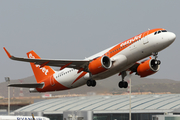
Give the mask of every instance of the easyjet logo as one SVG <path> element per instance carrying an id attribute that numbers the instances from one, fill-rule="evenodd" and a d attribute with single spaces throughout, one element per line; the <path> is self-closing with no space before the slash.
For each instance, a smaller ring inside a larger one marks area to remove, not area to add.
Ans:
<path id="1" fill-rule="evenodd" d="M 121 47 L 125 45 L 135 41 L 141 38 L 142 34 L 139 35 L 134 37 L 133 38 L 126 41 L 120 44 Z"/>
<path id="2" fill-rule="evenodd" d="M 35 66 L 39 68 L 45 75 L 48 75 L 46 74 L 50 71 L 44 67 L 41 67 L 40 69 L 40 65 L 35 64 Z M 30 52 L 29 57 L 31 59 L 35 59 L 35 58 Z"/>

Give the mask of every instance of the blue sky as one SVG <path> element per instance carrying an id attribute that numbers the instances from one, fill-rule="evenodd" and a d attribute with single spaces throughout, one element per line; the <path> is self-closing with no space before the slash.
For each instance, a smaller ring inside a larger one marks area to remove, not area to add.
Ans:
<path id="1" fill-rule="evenodd" d="M 149 29 L 158 28 L 164 28 L 176 34 L 176 39 L 174 43 L 166 49 L 160 52 L 158 58 L 162 61 L 161 67 L 159 72 L 151 76 L 151 78 L 179 80 L 179 70 L 180 66 L 179 61 L 180 58 L 179 53 L 179 47 L 180 43 L 178 37 L 180 34 L 179 30 L 180 26 L 179 22 L 180 18 L 179 13 L 180 9 L 179 5 L 180 1 L 176 0 L 172 1 L 167 0 L 149 1 L 138 0 L 134 1 L 102 0 L 92 0 L 88 1 L 80 0 L 72 1 L 74 0 L 66 0 L 62 1 L 56 0 L 50 1 L 44 0 L 34 1 L 36 0 L 27 1 L 21 0 L 11 1 L 5 0 L 0 2 L 0 47 L 2 48 L 0 51 L 1 58 L 0 67 L 1 71 L 0 76 L 0 82 L 4 82 L 4 77 L 8 76 L 12 79 L 22 79 L 34 75 L 29 64 L 10 60 L 6 55 L 3 49 L 5 46 L 10 53 L 16 56 L 26 57 L 26 52 L 33 50 L 42 58 L 69 59 L 83 59 L 123 41 Z"/>

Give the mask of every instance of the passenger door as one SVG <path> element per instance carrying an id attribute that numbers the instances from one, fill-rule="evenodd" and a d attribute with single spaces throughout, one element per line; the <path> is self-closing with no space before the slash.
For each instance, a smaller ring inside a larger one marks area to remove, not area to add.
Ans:
<path id="1" fill-rule="evenodd" d="M 50 76 L 50 82 L 51 86 L 54 86 L 55 85 L 55 81 L 53 76 Z"/>
<path id="2" fill-rule="evenodd" d="M 143 44 L 147 44 L 149 42 L 148 39 L 148 35 L 149 31 L 148 31 L 144 33 L 143 36 Z"/>

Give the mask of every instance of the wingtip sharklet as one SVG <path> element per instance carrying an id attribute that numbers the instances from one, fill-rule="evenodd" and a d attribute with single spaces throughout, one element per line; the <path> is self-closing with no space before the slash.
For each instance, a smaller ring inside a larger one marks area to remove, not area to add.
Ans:
<path id="1" fill-rule="evenodd" d="M 2 48 L 5 50 L 5 51 L 8 57 L 11 58 L 12 57 L 10 53 L 7 51 L 5 47 Z"/>

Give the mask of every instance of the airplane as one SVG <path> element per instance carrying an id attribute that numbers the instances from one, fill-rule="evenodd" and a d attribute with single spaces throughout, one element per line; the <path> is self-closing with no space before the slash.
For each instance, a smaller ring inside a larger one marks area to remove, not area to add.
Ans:
<path id="1" fill-rule="evenodd" d="M 5 47 L 3 47 L 8 57 L 13 60 L 26 62 L 30 62 L 34 75 L 36 79 L 37 83 L 31 84 L 12 84 L 8 86 L 13 87 L 21 87 L 30 88 L 29 92 L 40 92 L 57 91 L 70 89 L 78 87 L 87 84 L 90 88 L 90 86 L 95 87 L 96 85 L 96 80 L 100 80 L 111 76 L 117 74 L 121 75 L 122 79 L 118 85 L 121 88 L 128 88 L 128 83 L 123 79 L 127 76 L 127 72 L 130 74 L 134 73 L 141 77 L 145 77 L 153 74 L 159 71 L 160 67 L 161 61 L 157 59 L 158 55 L 158 52 L 166 48 L 173 43 L 177 36 L 172 32 L 170 32 L 162 28 L 155 28 L 157 29 L 152 29 L 139 34 L 131 38 L 113 46 L 98 53 L 87 58 L 82 60 L 50 59 L 42 59 L 33 51 L 28 52 L 27 55 L 28 58 L 17 57 L 13 56 L 7 51 Z M 60 67 L 60 70 L 58 71 L 53 70 L 50 66 Z M 142 60 L 148 58 L 147 60 L 141 61 Z"/>
<path id="2" fill-rule="evenodd" d="M 32 116 L 5 116 L 1 115 L 0 118 L 0 120 L 51 120 L 49 118 L 40 116 L 34 116 L 36 117 Z"/>
<path id="3" fill-rule="evenodd" d="M 34 116 L 33 112 L 31 115 L 32 116 L 11 116 L 7 115 L 9 116 L 4 115 L 0 115 L 0 120 L 51 120 L 49 118 L 40 116 Z"/>

